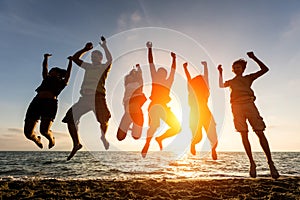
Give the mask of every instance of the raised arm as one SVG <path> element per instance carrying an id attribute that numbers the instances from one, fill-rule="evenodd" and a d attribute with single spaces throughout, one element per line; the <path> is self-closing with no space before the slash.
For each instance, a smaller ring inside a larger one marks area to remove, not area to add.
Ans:
<path id="1" fill-rule="evenodd" d="M 153 78 L 155 75 L 156 71 L 155 66 L 153 61 L 152 46 L 152 42 L 148 41 L 146 44 L 146 45 L 148 49 L 148 60 L 150 68 L 150 71 L 152 79 L 153 79 Z"/>
<path id="2" fill-rule="evenodd" d="M 136 64 L 137 73 L 138 79 L 139 84 L 142 85 L 143 85 L 142 71 L 140 65 L 138 64 Z"/>
<path id="3" fill-rule="evenodd" d="M 219 87 L 221 88 L 225 88 L 225 86 L 223 80 L 223 72 L 222 65 L 218 65 L 218 68 L 217 68 L 219 72 Z"/>
<path id="4" fill-rule="evenodd" d="M 42 65 L 42 76 L 44 80 L 48 75 L 48 57 L 52 56 L 52 54 L 50 54 L 46 53 L 45 55 L 44 53 L 44 57 Z"/>
<path id="5" fill-rule="evenodd" d="M 259 65 L 260 69 L 261 70 L 255 73 L 255 78 L 257 78 L 261 76 L 270 70 L 269 69 L 261 60 L 260 60 L 255 56 L 253 52 L 247 52 L 248 57 L 252 59 Z"/>
<path id="6" fill-rule="evenodd" d="M 68 84 L 70 77 L 72 66 L 72 58 L 73 60 L 72 56 L 69 56 L 67 59 L 69 60 L 67 70 L 64 81 L 65 81 L 66 84 Z"/>
<path id="7" fill-rule="evenodd" d="M 187 68 L 188 64 L 186 61 L 183 65 L 184 71 L 186 75 L 188 82 L 191 80 L 191 77 L 189 72 Z"/>
<path id="8" fill-rule="evenodd" d="M 171 71 L 169 76 L 167 80 L 171 83 L 174 81 L 174 77 L 176 69 L 176 54 L 173 52 L 171 52 L 172 62 Z"/>
<path id="9" fill-rule="evenodd" d="M 99 42 L 100 45 L 104 50 L 107 61 L 106 63 L 108 66 L 112 64 L 112 56 L 109 50 L 108 49 L 107 45 L 106 44 L 106 40 L 102 35 L 101 37 L 101 41 L 103 42 Z"/>
<path id="10" fill-rule="evenodd" d="M 203 65 L 204 69 L 204 75 L 203 76 L 206 83 L 209 88 L 208 72 L 208 68 L 207 63 L 206 61 L 202 61 L 201 64 Z"/>
<path id="11" fill-rule="evenodd" d="M 93 44 L 91 42 L 87 42 L 89 43 L 86 43 L 85 47 L 78 51 L 72 56 L 72 60 L 79 66 L 81 66 L 83 62 L 84 61 L 80 59 L 85 53 L 93 48 Z"/>

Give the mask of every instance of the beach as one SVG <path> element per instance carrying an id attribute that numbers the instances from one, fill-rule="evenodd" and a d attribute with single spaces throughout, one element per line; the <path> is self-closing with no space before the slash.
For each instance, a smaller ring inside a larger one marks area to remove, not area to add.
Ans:
<path id="1" fill-rule="evenodd" d="M 189 180 L 169 179 L 158 180 L 152 179 L 130 180 L 103 180 L 99 179 L 93 180 L 64 180 L 52 179 L 12 180 L 1 180 L 0 185 L 1 199 L 91 199 L 273 199 L 275 200 L 282 199 L 286 200 L 291 199 L 300 199 L 300 176 L 295 177 L 281 177 L 276 180 L 269 178 L 258 178 L 254 179 L 250 178 L 218 179 L 217 180 L 209 179 L 204 180 L 198 179 Z"/>
<path id="2" fill-rule="evenodd" d="M 218 161 L 210 160 L 210 153 L 207 157 L 193 156 L 179 157 L 170 152 L 150 152 L 146 159 L 140 158 L 140 152 L 87 152 L 81 151 L 70 161 L 66 161 L 67 152 L 0 152 L 0 200 L 9 199 L 108 199 L 181 199 L 185 200 L 194 199 L 269 199 L 300 200 L 300 152 L 273 152 L 273 158 L 281 175 L 279 179 L 275 180 L 271 178 L 268 166 L 263 153 L 259 152 L 254 153 L 257 163 L 257 178 L 249 178 L 249 163 L 244 152 L 219 152 Z"/>

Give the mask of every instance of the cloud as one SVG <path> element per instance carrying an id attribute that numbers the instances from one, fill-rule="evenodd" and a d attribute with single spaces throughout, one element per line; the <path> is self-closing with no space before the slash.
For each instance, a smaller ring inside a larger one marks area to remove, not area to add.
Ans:
<path id="1" fill-rule="evenodd" d="M 0 151 L 31 151 L 40 150 L 34 143 L 26 138 L 23 133 L 23 129 L 21 128 L 8 128 L 6 129 L 1 129 L 0 140 Z M 53 132 L 53 134 L 56 140 L 56 145 L 50 150 L 63 151 L 69 151 L 72 147 L 72 145 L 70 137 L 68 133 L 60 132 Z M 46 138 L 42 136 L 42 142 L 44 146 L 44 149 L 47 149 L 48 142 Z"/>
<path id="2" fill-rule="evenodd" d="M 293 38 L 295 37 L 298 38 L 300 34 L 300 12 L 299 14 L 293 15 L 290 20 L 289 24 L 287 28 L 283 33 L 283 37 L 286 39 Z"/>
<path id="3" fill-rule="evenodd" d="M 144 21 L 142 16 L 139 11 L 135 11 L 135 12 L 128 14 L 130 13 L 124 13 L 120 15 L 117 21 L 118 26 L 118 30 L 121 31 L 127 30 L 130 29 L 139 27 L 145 24 L 142 22 Z"/>
<path id="4" fill-rule="evenodd" d="M 140 22 L 142 18 L 138 12 L 134 12 L 131 16 L 131 21 L 134 23 L 139 23 Z"/>

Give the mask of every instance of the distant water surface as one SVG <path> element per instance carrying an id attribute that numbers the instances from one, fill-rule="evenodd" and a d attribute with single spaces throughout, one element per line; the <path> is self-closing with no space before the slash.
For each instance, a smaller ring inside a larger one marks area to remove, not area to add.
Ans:
<path id="1" fill-rule="evenodd" d="M 149 152 L 145 160 L 141 157 L 140 152 L 111 151 L 105 152 L 94 152 L 82 151 L 78 152 L 72 160 L 66 161 L 69 152 L 58 152 L 54 151 L 40 152 L 10 152 L 1 151 L 0 154 L 0 180 L 21 179 L 21 180 L 34 178 L 45 179 L 57 178 L 55 179 L 111 179 L 118 180 L 151 178 L 154 179 L 165 179 L 169 178 L 180 179 L 197 179 L 201 178 L 206 179 L 237 178 L 249 178 L 248 174 L 249 162 L 244 152 L 219 152 L 217 161 L 212 161 L 209 153 L 194 156 L 188 155 L 180 156 L 170 152 Z M 273 152 L 272 156 L 278 170 L 282 176 L 300 176 L 300 152 Z M 258 177 L 269 177 L 269 170 L 264 153 L 257 152 L 253 154 L 257 165 L 257 173 Z"/>

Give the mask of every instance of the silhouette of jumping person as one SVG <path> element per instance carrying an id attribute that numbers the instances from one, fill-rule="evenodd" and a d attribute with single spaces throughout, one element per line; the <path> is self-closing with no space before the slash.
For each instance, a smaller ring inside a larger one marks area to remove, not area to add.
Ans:
<path id="1" fill-rule="evenodd" d="M 24 129 L 24 133 L 26 137 L 36 143 L 37 147 L 43 148 L 43 144 L 41 142 L 41 137 L 36 135 L 34 130 L 39 120 L 40 120 L 40 132 L 43 136 L 47 138 L 49 142 L 48 147 L 50 150 L 55 144 L 55 139 L 50 129 L 55 118 L 57 112 L 58 104 L 58 96 L 68 83 L 70 76 L 72 65 L 72 58 L 70 55 L 68 58 L 69 60 L 67 70 L 61 69 L 57 67 L 52 68 L 48 73 L 48 59 L 52 54 L 44 54 L 44 57 L 42 65 L 42 74 L 43 80 L 40 86 L 36 89 L 37 95 L 34 97 L 29 106 L 26 113 Z"/>
<path id="2" fill-rule="evenodd" d="M 253 52 L 248 52 L 247 55 L 259 65 L 260 69 L 259 71 L 244 76 L 243 73 L 246 67 L 247 61 L 240 59 L 234 62 L 232 66 L 232 70 L 235 75 L 233 79 L 223 82 L 223 78 L 222 73 L 223 72 L 222 65 L 218 65 L 219 75 L 219 84 L 220 88 L 230 87 L 231 91 L 230 98 L 231 106 L 234 120 L 234 124 L 237 131 L 240 132 L 242 138 L 242 142 L 250 162 L 250 169 L 249 173 L 251 177 L 256 178 L 256 165 L 252 156 L 251 146 L 248 137 L 248 129 L 246 121 L 247 119 L 258 137 L 262 148 L 267 158 L 272 178 L 276 179 L 280 176 L 272 160 L 271 153 L 267 139 L 265 136 L 264 131 L 266 127 L 262 117 L 261 117 L 257 108 L 254 102 L 256 98 L 254 92 L 251 88 L 252 82 L 269 71 L 268 67 L 260 60 L 255 56 Z"/>
<path id="3" fill-rule="evenodd" d="M 190 151 L 193 155 L 196 155 L 195 145 L 199 143 L 202 139 L 202 128 L 204 128 L 206 132 L 211 145 L 212 158 L 215 160 L 217 159 L 216 147 L 218 142 L 216 128 L 216 124 L 207 104 L 210 93 L 209 90 L 208 70 L 206 60 L 201 62 L 204 68 L 204 75 L 198 75 L 192 79 L 188 69 L 188 63 L 183 63 L 184 70 L 187 78 L 188 84 L 188 91 L 189 95 L 188 100 L 190 108 L 190 127 L 192 134 L 192 140 L 191 144 Z"/>
<path id="4" fill-rule="evenodd" d="M 136 64 L 136 69 L 132 69 L 129 74 L 125 76 L 124 84 L 125 86 L 125 91 L 123 101 L 124 108 L 125 112 L 121 120 L 117 133 L 117 137 L 119 141 L 124 140 L 126 136 L 130 126 L 132 123 L 131 132 L 133 139 L 138 139 L 141 137 L 144 120 L 142 109 L 143 104 L 145 103 L 147 99 L 143 92 L 143 82 L 142 71 L 139 64 Z"/>
<path id="5" fill-rule="evenodd" d="M 93 111 L 97 119 L 100 124 L 101 135 L 101 139 L 106 150 L 109 148 L 109 144 L 105 137 L 108 125 L 108 122 L 111 116 L 110 112 L 107 106 L 106 100 L 106 96 L 105 81 L 107 77 L 111 67 L 112 63 L 112 57 L 110 52 L 107 47 L 105 38 L 102 35 L 101 40 L 103 42 L 99 42 L 105 53 L 106 59 L 106 63 L 102 63 L 103 56 L 100 50 L 96 50 L 92 51 L 91 56 L 91 63 L 87 63 L 80 59 L 82 55 L 94 48 L 91 42 L 86 44 L 84 48 L 76 52 L 73 56 L 73 61 L 80 67 L 85 70 L 83 82 L 82 83 L 80 92 L 81 96 L 78 101 L 67 111 L 66 115 L 62 121 L 65 123 L 67 123 L 69 132 L 73 141 L 73 148 L 70 154 L 66 160 L 70 160 L 82 146 L 80 143 L 78 135 L 78 127 L 81 116 L 85 114 L 90 111 Z"/>
<path id="6" fill-rule="evenodd" d="M 170 127 L 165 133 L 160 136 L 156 137 L 155 139 L 159 145 L 161 151 L 163 149 L 162 142 L 166 138 L 171 137 L 177 134 L 181 131 L 180 123 L 174 114 L 171 110 L 167 105 L 171 100 L 170 95 L 170 89 L 173 83 L 176 67 L 176 54 L 171 51 L 172 63 L 170 74 L 167 78 L 167 71 L 162 66 L 156 70 L 153 60 L 152 49 L 152 43 L 148 41 L 146 45 L 148 49 L 148 60 L 150 68 L 152 83 L 152 89 L 150 98 L 151 102 L 148 108 L 149 122 L 149 127 L 147 131 L 147 137 L 146 142 L 143 148 L 141 153 L 143 157 L 146 157 L 151 140 L 153 136 L 156 131 L 160 126 L 160 118 Z"/>

